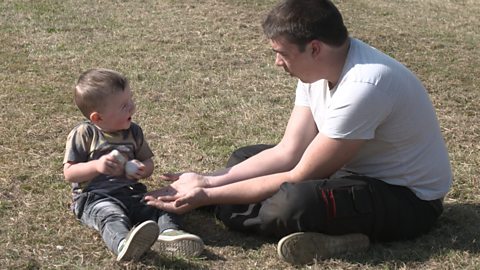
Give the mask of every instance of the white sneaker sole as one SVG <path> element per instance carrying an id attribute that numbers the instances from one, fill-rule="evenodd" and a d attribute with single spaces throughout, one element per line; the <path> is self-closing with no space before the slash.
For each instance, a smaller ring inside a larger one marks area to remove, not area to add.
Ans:
<path id="1" fill-rule="evenodd" d="M 154 250 L 161 254 L 166 255 L 178 257 L 194 257 L 198 256 L 202 253 L 204 248 L 204 244 L 202 240 L 198 237 L 194 235 L 190 234 L 174 236 L 165 236 L 159 235 L 157 240 L 153 247 Z"/>
<path id="2" fill-rule="evenodd" d="M 314 263 L 315 261 L 329 258 L 347 253 L 365 251 L 369 246 L 369 237 L 363 234 L 330 235 L 320 233 L 308 232 L 298 232 L 286 236 L 280 240 L 277 246 L 277 252 L 280 258 L 292 264 L 302 265 Z"/>
<path id="3" fill-rule="evenodd" d="M 129 237 L 126 241 L 121 251 L 117 257 L 117 261 L 125 261 L 138 260 L 145 252 L 149 250 L 151 246 L 155 243 L 159 233 L 159 229 L 157 224 L 152 221 L 147 221 L 142 223 L 136 227 L 130 232 Z"/>

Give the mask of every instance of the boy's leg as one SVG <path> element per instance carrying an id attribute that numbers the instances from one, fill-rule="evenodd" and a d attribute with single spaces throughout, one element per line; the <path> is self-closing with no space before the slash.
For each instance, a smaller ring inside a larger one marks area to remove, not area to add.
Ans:
<path id="1" fill-rule="evenodd" d="M 204 244 L 202 240 L 199 236 L 189 233 L 183 230 L 179 222 L 181 220 L 181 216 L 175 214 L 162 211 L 159 211 L 158 226 L 163 229 L 159 235 L 154 247 L 155 250 L 165 255 L 187 257 L 195 257 L 200 255 L 204 248 Z"/>
<path id="2" fill-rule="evenodd" d="M 125 214 L 124 209 L 114 202 L 104 197 L 102 197 L 93 193 L 89 193 L 84 207 L 82 216 L 80 217 L 80 221 L 89 227 L 99 231 L 102 236 L 102 238 L 109 249 L 116 254 L 118 254 L 118 247 L 120 243 L 127 235 L 130 230 L 131 225 L 128 218 Z"/>
<path id="3" fill-rule="evenodd" d="M 155 207 L 147 205 L 143 199 L 145 195 L 146 191 L 146 187 L 142 185 L 134 185 L 128 194 L 124 194 L 121 199 L 124 204 L 128 207 L 129 217 L 132 223 L 136 224 L 147 220 L 151 220 L 157 223 L 161 234 L 164 231 L 169 229 L 178 230 L 182 227 L 183 217 L 179 215 L 171 213 L 168 213 Z"/>
<path id="4" fill-rule="evenodd" d="M 204 246 L 202 239 L 196 235 L 183 231 L 182 226 L 183 217 L 176 214 L 166 212 L 154 207 L 146 205 L 142 200 L 143 196 L 133 196 L 131 202 L 131 207 L 132 221 L 141 222 L 141 221 L 150 220 L 156 222 L 160 232 L 153 246 L 153 250 L 165 255 L 187 257 L 192 257 L 200 255 L 203 250 Z"/>
<path id="5" fill-rule="evenodd" d="M 83 213 L 80 219 L 83 223 L 90 227 L 95 229 L 101 233 L 103 239 L 107 246 L 113 253 L 118 255 L 116 260 L 135 260 L 139 258 L 151 247 L 158 235 L 158 228 L 155 222 L 145 222 L 136 226 L 130 230 L 131 226 L 130 220 L 125 213 L 124 207 L 118 199 L 93 193 L 89 193 L 84 208 Z"/>
<path id="6" fill-rule="evenodd" d="M 133 227 L 125 239 L 125 240 L 120 243 L 119 249 L 119 253 L 117 257 L 117 261 L 137 260 L 154 244 L 159 233 L 159 230 L 157 225 L 154 221 L 148 220 L 137 225 Z"/>

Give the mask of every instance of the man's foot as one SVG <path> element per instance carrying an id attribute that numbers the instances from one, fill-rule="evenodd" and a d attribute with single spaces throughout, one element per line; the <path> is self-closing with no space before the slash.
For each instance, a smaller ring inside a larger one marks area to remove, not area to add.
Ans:
<path id="1" fill-rule="evenodd" d="M 194 257 L 199 255 L 203 252 L 204 244 L 201 238 L 193 234 L 191 234 L 181 230 L 167 230 L 159 235 L 157 240 L 154 245 L 154 249 L 161 254 L 165 255 L 185 257 Z"/>
<path id="2" fill-rule="evenodd" d="M 153 221 L 146 221 L 134 227 L 130 231 L 126 238 L 121 242 L 119 246 L 118 251 L 117 261 L 125 261 L 138 260 L 155 242 L 159 234 L 159 229 L 157 224 Z"/>
<path id="3" fill-rule="evenodd" d="M 280 258 L 292 264 L 303 265 L 313 263 L 317 260 L 325 259 L 346 253 L 353 252 L 360 252 L 369 248 L 369 237 L 363 234 L 330 235 L 320 233 L 308 232 L 298 232 L 286 236 L 278 242 L 277 251 Z"/>

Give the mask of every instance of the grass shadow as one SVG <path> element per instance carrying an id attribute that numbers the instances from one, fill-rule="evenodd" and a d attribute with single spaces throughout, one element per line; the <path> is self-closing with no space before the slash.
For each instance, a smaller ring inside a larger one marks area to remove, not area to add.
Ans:
<path id="1" fill-rule="evenodd" d="M 143 267 L 137 266 L 141 268 L 145 267 L 150 268 L 148 267 L 153 267 L 156 269 L 194 269 L 205 270 L 209 268 L 201 264 L 201 262 L 196 259 L 180 258 L 181 257 L 167 256 L 161 255 L 153 251 L 149 251 L 143 258 L 141 263 Z"/>
<path id="2" fill-rule="evenodd" d="M 406 264 L 411 265 L 420 264 L 428 261 L 433 257 L 448 256 L 449 253 L 461 252 L 465 252 L 476 255 L 480 252 L 480 232 L 477 225 L 480 224 L 480 205 L 476 204 L 461 204 L 446 204 L 444 211 L 437 224 L 429 233 L 413 240 L 383 243 L 374 243 L 371 247 L 368 252 L 361 254 L 351 254 L 341 258 L 351 262 L 367 265 L 381 265 L 388 264 L 393 266 Z"/>
<path id="3" fill-rule="evenodd" d="M 446 256 L 450 253 L 459 251 L 475 254 L 480 253 L 480 232 L 477 227 L 480 222 L 480 204 L 456 203 L 454 204 L 446 204 L 444 211 L 437 224 L 429 233 L 413 240 L 383 243 L 374 243 L 367 252 L 359 254 L 349 254 L 340 257 L 334 258 L 361 265 L 413 265 L 425 263 L 433 257 Z M 248 234 L 229 230 L 210 213 L 202 211 L 197 211 L 190 214 L 187 223 L 192 232 L 201 236 L 207 246 L 221 247 L 236 246 L 249 250 L 255 250 L 268 243 L 276 243 L 275 239 L 261 237 L 254 234 Z M 222 261 L 229 259 L 207 251 L 203 254 L 207 260 Z M 320 261 L 317 265 L 324 264 Z"/>
<path id="4" fill-rule="evenodd" d="M 198 210 L 189 214 L 185 221 L 187 230 L 200 236 L 203 240 L 205 244 L 209 246 L 220 247 L 233 246 L 240 247 L 244 249 L 257 249 L 267 243 L 273 243 L 277 241 L 274 239 L 260 236 L 253 233 L 244 233 L 228 229 L 222 222 L 216 219 L 213 212 Z"/>

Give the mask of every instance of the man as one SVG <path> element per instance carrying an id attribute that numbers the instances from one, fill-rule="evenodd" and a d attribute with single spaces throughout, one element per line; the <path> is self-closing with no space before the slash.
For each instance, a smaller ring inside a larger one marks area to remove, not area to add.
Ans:
<path id="1" fill-rule="evenodd" d="M 360 251 L 368 247 L 370 241 L 389 241 L 413 238 L 429 230 L 443 211 L 442 202 L 451 185 L 452 177 L 448 156 L 433 106 L 422 83 L 402 64 L 360 41 L 349 37 L 341 15 L 335 6 L 328 0 L 284 0 L 270 12 L 263 24 L 264 31 L 276 55 L 275 64 L 299 79 L 294 107 L 281 142 L 273 147 L 259 145 L 242 148 L 234 152 L 226 169 L 209 175 L 186 173 L 179 176 L 177 182 L 146 197 L 148 204 L 170 211 L 181 213 L 206 205 L 217 205 L 216 214 L 227 226 L 235 229 L 279 237 L 278 252 L 282 259 L 295 264 L 304 264 L 350 251 Z"/>

